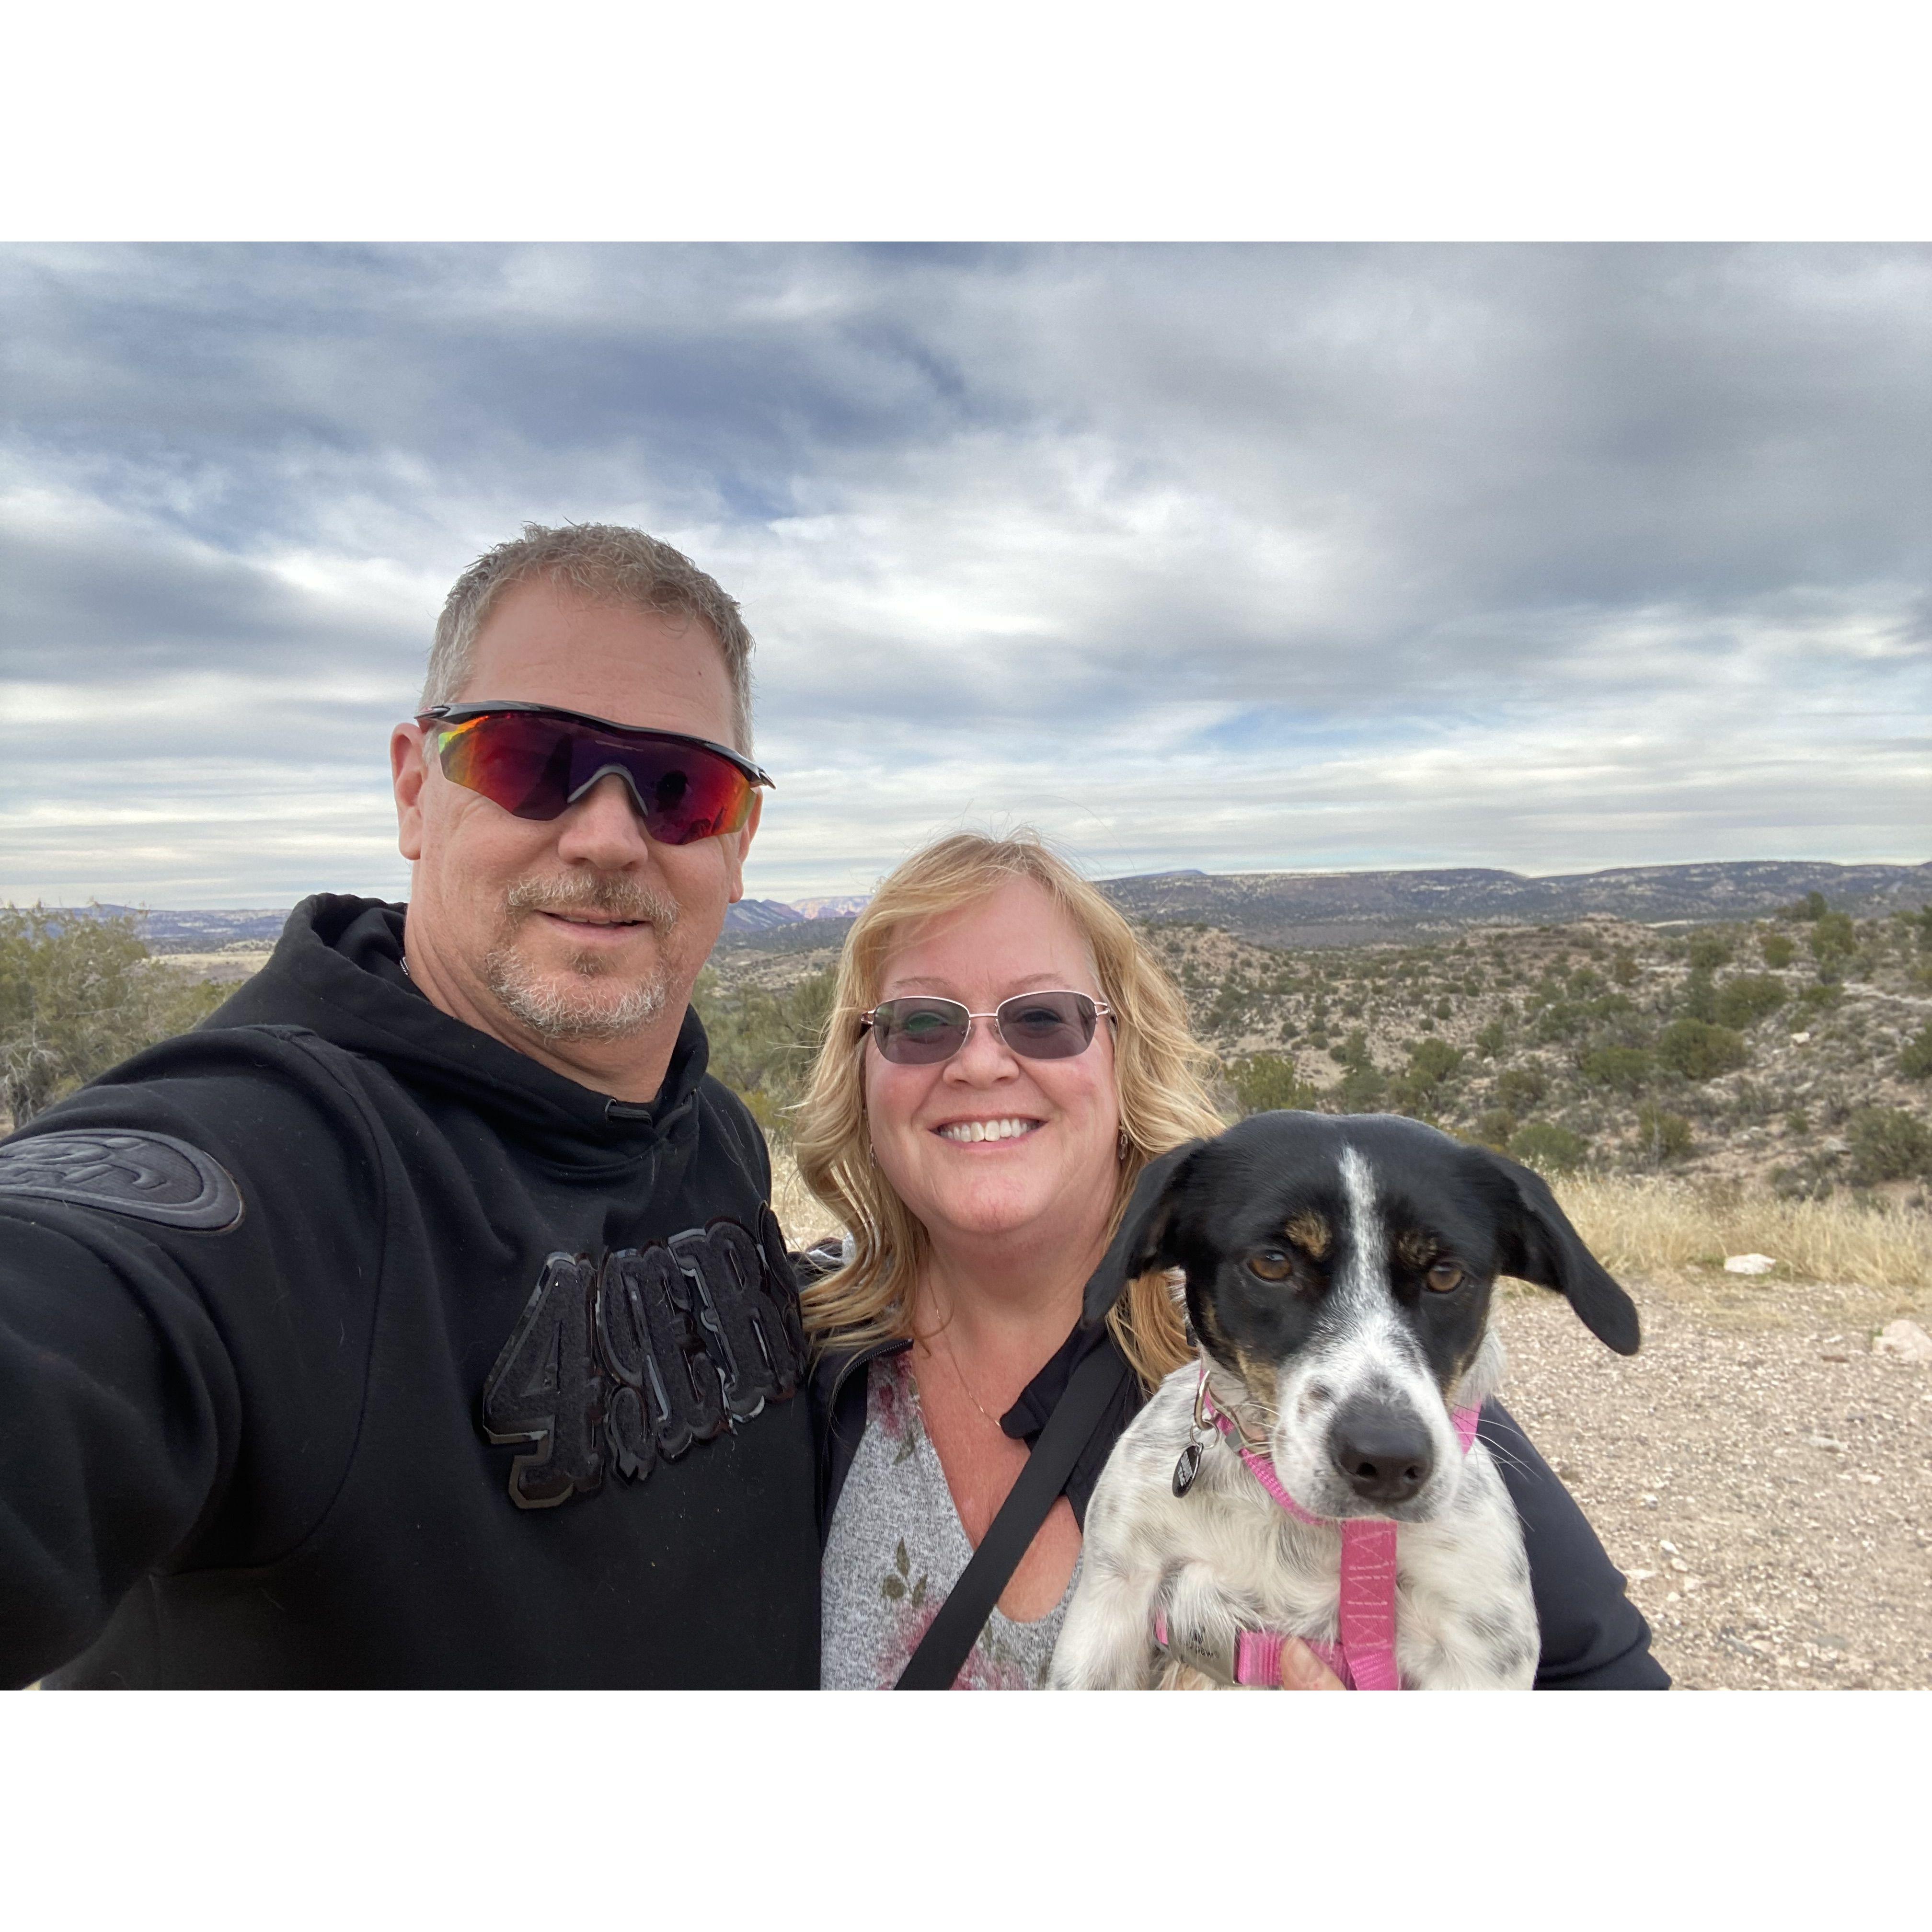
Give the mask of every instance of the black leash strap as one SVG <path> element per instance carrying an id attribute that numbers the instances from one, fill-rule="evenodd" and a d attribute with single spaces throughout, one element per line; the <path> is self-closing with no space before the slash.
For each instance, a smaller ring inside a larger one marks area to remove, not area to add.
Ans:
<path id="1" fill-rule="evenodd" d="M 1114 1347 L 1095 1348 L 1076 1368 L 1004 1504 L 895 1685 L 898 1690 L 946 1690 L 951 1687 L 1002 1592 L 1061 1492 L 1079 1456 L 1130 1372 L 1126 1361 Z"/>

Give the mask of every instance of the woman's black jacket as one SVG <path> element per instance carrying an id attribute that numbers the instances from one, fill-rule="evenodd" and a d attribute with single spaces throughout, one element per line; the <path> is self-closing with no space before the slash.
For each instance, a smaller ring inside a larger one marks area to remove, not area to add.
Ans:
<path id="1" fill-rule="evenodd" d="M 1483 1405 L 1478 1435 L 1490 1448 L 1522 1522 L 1542 1642 L 1536 1689 L 1668 1689 L 1671 1680 L 1650 1652 L 1651 1632 L 1644 1616 L 1625 1594 L 1624 1582 L 1574 1498 L 1499 1402 Z M 810 1386 L 819 1442 L 818 1492 L 821 1541 L 828 1534 L 834 1509 L 865 1429 L 868 1364 L 910 1345 L 902 1340 L 819 1358 Z M 1094 1348 L 1115 1346 L 1105 1328 L 1093 1332 L 1077 1328 L 1000 1420 L 1004 1433 L 1031 1444 L 1036 1440 L 1080 1360 Z M 1087 1506 L 1108 1455 L 1144 1400 L 1137 1377 L 1127 1376 L 1115 1412 L 1106 1417 L 1069 1478 L 1064 1492 L 1083 1526 Z M 802 1278 L 818 1271 L 812 1257 L 794 1256 Z"/>

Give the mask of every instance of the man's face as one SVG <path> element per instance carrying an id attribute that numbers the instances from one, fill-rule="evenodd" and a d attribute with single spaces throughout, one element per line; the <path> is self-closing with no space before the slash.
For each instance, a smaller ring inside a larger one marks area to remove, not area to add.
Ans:
<path id="1" fill-rule="evenodd" d="M 757 806 L 742 831 L 673 847 L 650 839 L 622 778 L 608 774 L 555 820 L 526 820 L 447 778 L 424 752 L 420 729 L 406 724 L 392 740 L 402 853 L 416 865 L 409 937 L 412 969 L 440 1005 L 514 1046 L 568 1052 L 568 1042 L 620 1042 L 681 1011 L 731 904 L 742 896 L 742 862 L 757 823 Z M 480 632 L 464 703 L 522 700 L 584 712 L 617 723 L 732 742 L 733 698 L 722 651 L 702 621 L 585 601 L 540 578 L 507 592 Z"/>

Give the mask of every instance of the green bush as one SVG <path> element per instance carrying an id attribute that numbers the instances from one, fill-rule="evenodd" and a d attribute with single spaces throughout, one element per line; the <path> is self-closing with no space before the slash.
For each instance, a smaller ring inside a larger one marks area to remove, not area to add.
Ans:
<path id="1" fill-rule="evenodd" d="M 1627 949 L 1620 948 L 1614 954 L 1612 964 L 1612 976 L 1617 986 L 1628 988 L 1635 983 L 1640 974 L 1638 963 L 1634 952 Z"/>
<path id="2" fill-rule="evenodd" d="M 1856 1184 L 1868 1186 L 1887 1180 L 1932 1176 L 1932 1128 L 1905 1109 L 1874 1107 L 1859 1109 L 1852 1116 L 1847 1129 L 1851 1178 Z"/>
<path id="3" fill-rule="evenodd" d="M 1508 1152 L 1512 1138 L 1522 1124 L 1514 1114 L 1502 1107 L 1485 1110 L 1478 1118 L 1473 1137 L 1478 1143 L 1502 1152 Z"/>
<path id="4" fill-rule="evenodd" d="M 1691 1080 L 1707 1080 L 1745 1066 L 1749 1060 L 1749 1052 L 1742 1036 L 1734 1031 L 1690 1017 L 1673 1021 L 1660 1035 L 1655 1048 L 1657 1060 L 1670 1071 Z"/>
<path id="5" fill-rule="evenodd" d="M 1569 1173 L 1580 1167 L 1587 1155 L 1588 1143 L 1581 1136 L 1553 1123 L 1532 1122 L 1520 1129 L 1510 1138 L 1508 1150 L 1512 1158 L 1548 1172 Z"/>
<path id="6" fill-rule="evenodd" d="M 1700 932 L 1690 938 L 1688 957 L 1692 971 L 1708 973 L 1730 961 L 1732 949 L 1729 941 L 1718 934 Z"/>
<path id="7" fill-rule="evenodd" d="M 1263 1052 L 1237 1061 L 1230 1070 L 1230 1080 L 1244 1116 L 1276 1110 L 1304 1111 L 1313 1109 L 1318 1097 L 1317 1089 L 1300 1075 L 1292 1062 Z"/>
<path id="8" fill-rule="evenodd" d="M 1727 980 L 1717 991 L 1714 1017 L 1718 1024 L 1732 1028 L 1744 1028 L 1767 1016 L 1784 1003 L 1787 991 L 1783 982 L 1769 974 L 1738 974 Z"/>
<path id="9" fill-rule="evenodd" d="M 1766 965 L 1774 969 L 1786 968 L 1792 964 L 1795 954 L 1794 942 L 1788 935 L 1776 933 L 1768 933 L 1762 938 L 1761 948 Z"/>
<path id="10" fill-rule="evenodd" d="M 1484 1058 L 1494 1059 L 1502 1052 L 1507 1040 L 1507 1028 L 1501 1018 L 1492 1018 L 1476 1034 L 1474 1042 L 1475 1048 Z"/>
<path id="11" fill-rule="evenodd" d="M 1388 1084 L 1384 1076 L 1370 1064 L 1350 1069 L 1325 1099 L 1329 1111 L 1346 1113 L 1364 1113 L 1379 1111 L 1386 1099 Z"/>
<path id="12" fill-rule="evenodd" d="M 1649 1082 L 1654 1070 L 1651 1054 L 1642 1048 L 1608 1044 L 1592 1049 L 1583 1056 L 1579 1070 L 1586 1082 L 1631 1095 L 1640 1093 Z"/>
<path id="13" fill-rule="evenodd" d="M 150 958 L 135 914 L 106 918 L 38 907 L 0 909 L 0 1097 L 17 1126 L 24 1124 L 56 1100 L 160 1040 L 189 1030 L 211 1013 L 232 989 L 201 981 Z"/>
<path id="14" fill-rule="evenodd" d="M 1814 924 L 1808 942 L 1810 949 L 1822 969 L 1837 966 L 1857 951 L 1857 940 L 1850 916 L 1841 912 L 1828 912 L 1820 917 Z"/>
<path id="15" fill-rule="evenodd" d="M 830 1014 L 834 975 L 829 970 L 808 975 L 781 992 L 749 985 L 724 991 L 715 968 L 706 968 L 700 975 L 692 998 L 710 1040 L 710 1071 L 743 1099 L 766 1132 L 789 1132 L 789 1115 L 784 1112 L 801 1095 Z"/>
<path id="16" fill-rule="evenodd" d="M 1799 1004 L 1810 1013 L 1816 1013 L 1839 1005 L 1843 998 L 1843 988 L 1834 984 L 1814 984 L 1802 988 L 1798 997 Z"/>
<path id="17" fill-rule="evenodd" d="M 1692 1148 L 1693 1136 L 1690 1123 L 1684 1118 L 1647 1103 L 1639 1108 L 1637 1118 L 1637 1140 L 1640 1156 L 1652 1165 L 1662 1165 L 1685 1156 Z"/>
<path id="18" fill-rule="evenodd" d="M 1540 1068 L 1532 1064 L 1504 1070 L 1497 1078 L 1496 1092 L 1498 1103 L 1520 1114 L 1531 1112 L 1546 1096 L 1548 1078 Z"/>
<path id="19" fill-rule="evenodd" d="M 1900 1071 L 1910 1079 L 1923 1079 L 1932 1076 L 1932 1022 L 1929 1022 L 1904 1046 L 1900 1057 Z"/>
<path id="20" fill-rule="evenodd" d="M 1688 1018 L 1708 1023 L 1714 1022 L 1717 1016 L 1717 990 L 1708 970 L 1696 970 L 1687 976 L 1681 998 L 1682 1012 Z"/>

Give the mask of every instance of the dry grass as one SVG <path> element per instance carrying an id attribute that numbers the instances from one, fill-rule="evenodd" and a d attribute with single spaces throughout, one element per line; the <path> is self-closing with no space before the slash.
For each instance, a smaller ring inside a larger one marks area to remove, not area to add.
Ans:
<path id="1" fill-rule="evenodd" d="M 1840 1195 L 1821 1200 L 1784 1199 L 1764 1191 L 1621 1176 L 1575 1176 L 1552 1182 L 1560 1199 L 1590 1247 L 1612 1271 L 1651 1281 L 1682 1281 L 1721 1269 L 1725 1256 L 1755 1252 L 1771 1256 L 1779 1264 L 1774 1275 L 1756 1279 L 1798 1280 L 1921 1294 L 1932 1286 L 1932 1217 L 1894 1203 L 1863 1204 Z M 1726 1277 L 1735 1285 L 1750 1277 Z"/>
<path id="2" fill-rule="evenodd" d="M 808 1247 L 827 1236 L 840 1233 L 830 1213 L 804 1186 L 789 1150 L 775 1140 L 770 1145 L 772 1172 L 772 1208 L 789 1245 L 796 1250 Z"/>

